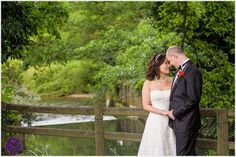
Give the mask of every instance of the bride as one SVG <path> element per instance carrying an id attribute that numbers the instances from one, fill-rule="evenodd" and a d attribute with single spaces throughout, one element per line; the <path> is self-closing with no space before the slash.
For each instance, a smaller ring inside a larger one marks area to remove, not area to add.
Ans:
<path id="1" fill-rule="evenodd" d="M 169 97 L 171 89 L 172 79 L 167 76 L 169 72 L 169 65 L 165 55 L 161 54 L 156 54 L 151 60 L 148 67 L 146 75 L 147 79 L 144 83 L 142 91 L 142 96 L 143 108 L 149 112 L 149 114 L 147 118 L 146 123 L 141 142 L 139 147 L 138 156 L 176 156 L 176 147 L 175 136 L 173 131 L 168 125 L 169 119 L 168 115 L 169 111 Z"/>

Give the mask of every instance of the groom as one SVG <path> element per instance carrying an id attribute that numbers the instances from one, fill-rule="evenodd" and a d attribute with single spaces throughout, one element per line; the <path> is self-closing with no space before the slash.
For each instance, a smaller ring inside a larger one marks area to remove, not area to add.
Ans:
<path id="1" fill-rule="evenodd" d="M 172 82 L 172 87 L 170 95 L 170 110 L 168 115 L 170 118 L 169 122 L 169 126 L 174 130 L 176 137 L 176 147 L 177 155 L 195 155 L 195 147 L 198 131 L 201 126 L 200 112 L 199 108 L 199 104 L 201 96 L 202 86 L 202 77 L 201 73 L 197 67 L 186 57 L 183 51 L 180 47 L 176 46 L 172 46 L 167 49 L 166 56 L 167 60 L 169 61 L 170 65 L 175 66 L 175 68 L 179 70 Z"/>

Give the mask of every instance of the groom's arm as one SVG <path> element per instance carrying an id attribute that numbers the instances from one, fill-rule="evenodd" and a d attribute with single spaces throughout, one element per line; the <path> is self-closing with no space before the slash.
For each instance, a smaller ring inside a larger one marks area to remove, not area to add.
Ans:
<path id="1" fill-rule="evenodd" d="M 176 119 L 180 118 L 185 115 L 198 105 L 200 101 L 201 96 L 202 84 L 202 76 L 200 72 L 201 71 L 195 70 L 197 71 L 192 72 L 186 75 L 190 75 L 186 78 L 186 84 L 187 92 L 186 90 L 187 95 L 185 104 L 179 106 L 181 107 L 174 109 L 173 114 Z"/>

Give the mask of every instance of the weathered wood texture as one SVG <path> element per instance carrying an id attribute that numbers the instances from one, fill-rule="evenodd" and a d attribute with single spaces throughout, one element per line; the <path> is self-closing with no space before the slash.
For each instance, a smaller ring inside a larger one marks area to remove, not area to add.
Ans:
<path id="1" fill-rule="evenodd" d="M 104 154 L 105 150 L 104 145 L 105 145 L 104 143 L 104 139 L 103 122 L 103 104 L 101 104 L 97 103 L 95 107 L 96 107 L 95 114 L 95 132 L 96 148 L 96 155 L 106 155 Z"/>
<path id="2" fill-rule="evenodd" d="M 14 132 L 28 134 L 44 135 L 53 136 L 71 137 L 90 137 L 94 138 L 95 134 L 95 132 L 94 131 L 82 130 L 63 129 L 48 128 L 34 127 L 25 127 L 13 126 L 9 126 L 5 129 L 10 132 Z"/>
<path id="3" fill-rule="evenodd" d="M 46 113 L 62 114 L 79 115 L 94 115 L 95 113 L 95 109 L 92 107 L 60 107 L 42 106 L 38 106 L 22 105 L 10 104 L 2 103 L 2 108 L 4 109 L 15 110 L 23 112 L 29 112 Z"/>
<path id="4" fill-rule="evenodd" d="M 229 149 L 228 134 L 229 136 L 228 131 L 228 113 L 227 109 L 220 109 L 222 110 L 217 110 L 217 155 L 228 155 L 229 153 Z"/>

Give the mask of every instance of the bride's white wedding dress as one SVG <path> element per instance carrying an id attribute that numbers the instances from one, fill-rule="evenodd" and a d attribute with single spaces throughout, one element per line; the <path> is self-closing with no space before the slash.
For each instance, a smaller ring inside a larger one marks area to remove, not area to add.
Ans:
<path id="1" fill-rule="evenodd" d="M 169 118 L 166 116 L 155 114 L 150 112 L 147 118 L 146 123 L 141 142 L 139 147 L 138 156 L 175 156 L 176 154 L 176 147 L 175 136 L 173 131 L 168 125 Z M 150 92 L 150 96 L 151 102 L 153 107 L 160 109 L 167 110 L 169 110 L 169 102 L 170 90 L 153 90 Z"/>

